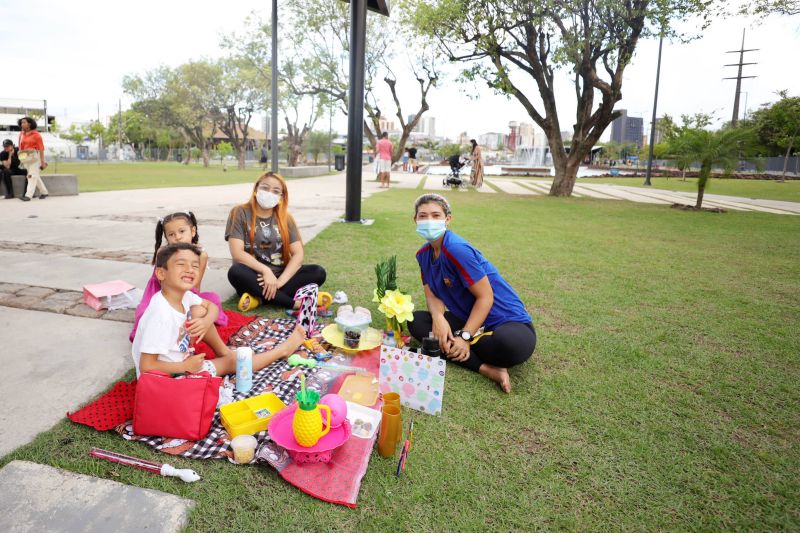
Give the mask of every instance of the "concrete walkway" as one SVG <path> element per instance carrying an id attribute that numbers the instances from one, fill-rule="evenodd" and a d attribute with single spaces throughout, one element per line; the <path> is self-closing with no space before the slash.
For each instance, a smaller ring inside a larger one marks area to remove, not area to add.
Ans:
<path id="1" fill-rule="evenodd" d="M 696 193 L 671 191 L 610 184 L 584 183 L 579 180 L 574 187 L 573 196 L 613 200 L 623 200 L 644 203 L 667 205 L 678 203 L 694 205 L 696 198 Z M 756 199 L 710 194 L 705 194 L 703 205 L 709 207 L 718 207 L 729 210 L 762 212 L 776 214 L 800 215 L 800 203 L 774 200 Z M 491 176 L 484 179 L 484 186 L 477 192 L 486 193 L 495 193 L 495 188 L 504 193 L 519 195 L 548 195 L 551 181 L 542 180 L 496 177 Z M 442 184 L 443 175 L 437 174 L 411 174 L 399 172 L 392 172 L 393 186 L 401 188 L 418 188 L 428 191 L 446 191 L 461 192 L 463 188 L 456 191 Z"/>
<path id="2" fill-rule="evenodd" d="M 120 533 L 137 532 L 170 533 L 179 531 L 187 525 L 189 512 L 195 505 L 193 501 L 160 491 L 130 486 L 117 482 L 64 471 L 56 468 L 24 461 L 12 461 L 0 471 L 0 531 L 11 533 L 25 532 L 38 533 L 61 532 L 103 533 L 110 532 Z"/>

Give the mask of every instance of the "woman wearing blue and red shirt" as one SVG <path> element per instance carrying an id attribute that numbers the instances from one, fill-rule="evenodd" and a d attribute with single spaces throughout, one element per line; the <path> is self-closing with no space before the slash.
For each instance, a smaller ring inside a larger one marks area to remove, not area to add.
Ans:
<path id="1" fill-rule="evenodd" d="M 408 326 L 412 336 L 420 340 L 432 331 L 446 357 L 460 366 L 478 372 L 494 381 L 507 393 L 511 390 L 508 368 L 526 361 L 532 354 L 536 345 L 536 334 L 530 317 L 518 295 L 492 264 L 467 241 L 447 229 L 452 218 L 449 204 L 445 198 L 437 194 L 425 194 L 415 201 L 415 219 L 418 234 L 429 242 L 417 252 L 416 258 L 420 266 L 428 311 L 417 311 Z"/>

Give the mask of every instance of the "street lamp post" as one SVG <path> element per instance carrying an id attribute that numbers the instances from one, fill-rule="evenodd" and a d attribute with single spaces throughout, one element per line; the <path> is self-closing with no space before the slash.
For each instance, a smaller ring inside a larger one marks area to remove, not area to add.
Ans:
<path id="1" fill-rule="evenodd" d="M 361 199 L 364 97 L 365 87 L 365 49 L 367 8 L 386 16 L 390 15 L 388 0 L 350 0 L 350 51 L 349 74 L 347 155 L 346 162 L 346 189 L 345 222 L 361 222 Z"/>
<path id="2" fill-rule="evenodd" d="M 278 53 L 277 49 L 278 13 L 277 0 L 272 0 L 271 39 L 271 128 L 270 139 L 272 155 L 271 168 L 272 172 L 278 172 L 278 156 L 279 152 L 278 145 Z"/>
<path id="3" fill-rule="evenodd" d="M 659 40 L 659 48 L 657 64 L 657 70 L 652 118 L 651 127 L 646 174 L 644 185 L 649 186 L 651 185 L 652 162 L 653 160 L 656 123 L 657 107 L 660 72 L 661 58 L 663 39 L 662 35 Z"/>

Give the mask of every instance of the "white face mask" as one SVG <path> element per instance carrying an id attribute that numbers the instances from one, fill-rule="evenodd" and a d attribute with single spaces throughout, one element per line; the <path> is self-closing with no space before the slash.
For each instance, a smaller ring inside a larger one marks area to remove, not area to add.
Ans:
<path id="1" fill-rule="evenodd" d="M 264 209 L 271 209 L 275 207 L 279 202 L 281 197 L 269 191 L 258 190 L 256 194 L 256 199 L 260 207 Z"/>

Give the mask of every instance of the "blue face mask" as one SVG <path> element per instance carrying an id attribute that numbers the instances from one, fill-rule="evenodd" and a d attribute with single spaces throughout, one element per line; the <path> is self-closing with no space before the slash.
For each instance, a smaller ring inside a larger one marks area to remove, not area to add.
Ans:
<path id="1" fill-rule="evenodd" d="M 417 222 L 416 233 L 429 242 L 434 241 L 441 237 L 446 232 L 446 222 L 443 220 L 425 220 Z"/>

